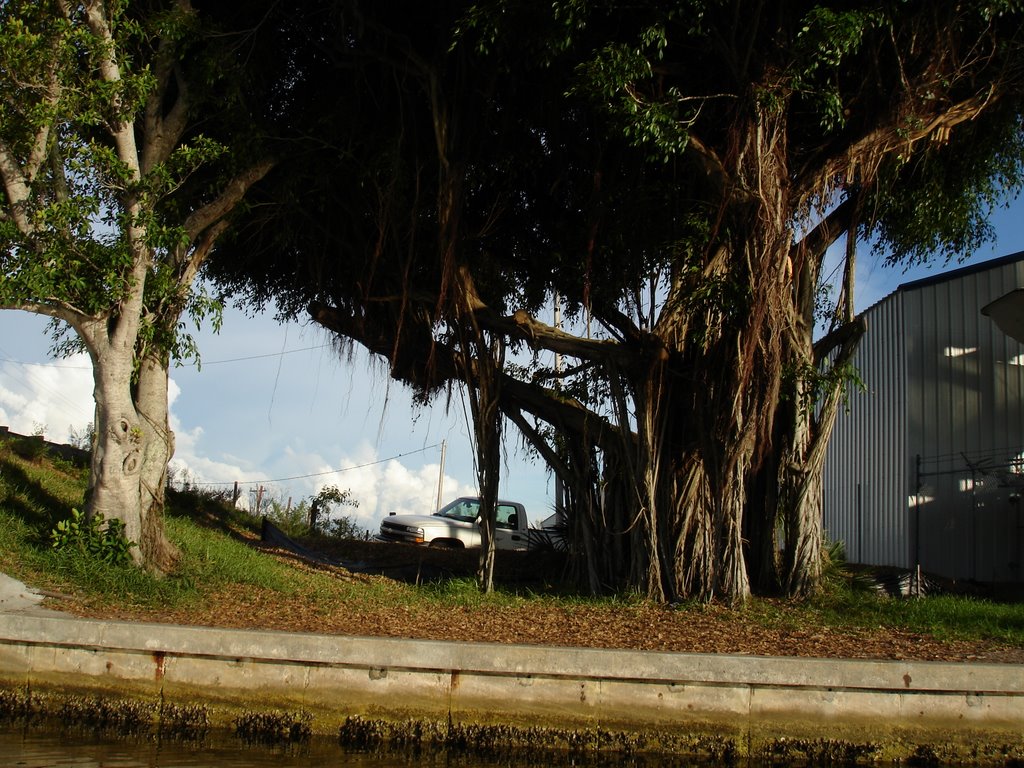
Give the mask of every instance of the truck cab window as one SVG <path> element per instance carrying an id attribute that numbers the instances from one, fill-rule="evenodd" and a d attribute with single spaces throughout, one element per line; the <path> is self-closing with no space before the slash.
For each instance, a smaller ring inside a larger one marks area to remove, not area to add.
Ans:
<path id="1" fill-rule="evenodd" d="M 515 507 L 504 505 L 499 505 L 496 517 L 496 525 L 501 528 L 516 529 L 518 526 L 518 518 Z"/>

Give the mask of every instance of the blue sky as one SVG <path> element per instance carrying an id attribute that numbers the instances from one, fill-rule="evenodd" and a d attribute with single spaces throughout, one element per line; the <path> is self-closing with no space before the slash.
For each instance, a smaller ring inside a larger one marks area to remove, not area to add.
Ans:
<path id="1" fill-rule="evenodd" d="M 171 416 L 178 444 L 173 465 L 195 482 L 228 487 L 237 480 L 246 494 L 261 485 L 278 500 L 295 503 L 327 484 L 351 490 L 360 507 L 352 512 L 359 523 L 373 531 L 388 512 L 430 512 L 436 506 L 442 441 L 446 444 L 443 500 L 474 491 L 475 479 L 467 418 L 468 406 L 458 393 L 427 408 L 415 407 L 407 390 L 387 377 L 384 366 L 372 360 L 356 346 L 351 355 L 335 352 L 329 335 L 311 323 L 280 325 L 268 315 L 250 316 L 228 309 L 220 335 L 204 330 L 197 335 L 203 364 L 179 367 L 171 371 Z M 0 424 L 29 435 L 42 426 L 49 441 L 66 442 L 72 429 L 83 431 L 93 414 L 91 371 L 87 357 L 56 361 L 49 358 L 45 319 L 18 311 L 0 311 Z M 909 280 L 1024 250 L 1024 202 L 1018 200 L 992 217 L 998 238 L 966 261 L 947 265 L 939 263 L 906 271 L 886 267 L 863 247 L 858 258 L 856 309 L 862 311 Z M 532 521 L 547 517 L 553 509 L 553 484 L 541 464 L 525 455 L 511 425 L 500 491 L 502 497 L 525 503 Z"/>

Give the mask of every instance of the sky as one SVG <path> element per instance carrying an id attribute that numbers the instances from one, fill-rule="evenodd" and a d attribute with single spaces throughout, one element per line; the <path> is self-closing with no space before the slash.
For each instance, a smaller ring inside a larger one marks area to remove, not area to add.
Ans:
<path id="1" fill-rule="evenodd" d="M 270 314 L 251 316 L 229 307 L 220 334 L 204 329 L 197 334 L 202 366 L 186 365 L 170 370 L 170 415 L 177 442 L 172 467 L 177 477 L 209 489 L 229 489 L 238 481 L 244 503 L 262 486 L 265 494 L 284 505 L 300 503 L 328 484 L 349 490 L 359 507 L 341 510 L 373 534 L 388 513 L 429 513 L 436 510 L 440 488 L 441 503 L 476 491 L 472 444 L 467 423 L 468 405 L 458 393 L 427 408 L 415 405 L 407 389 L 388 378 L 385 367 L 356 346 L 350 355 L 337 353 L 328 334 L 313 323 L 280 325 Z M 0 310 L 0 423 L 21 434 L 43 433 L 50 442 L 68 442 L 73 432 L 82 435 L 93 418 L 91 367 L 86 356 L 54 361 L 50 356 L 46 319 L 21 311 Z M 947 264 L 938 262 L 906 271 L 888 266 L 861 247 L 856 280 L 856 310 L 862 311 L 894 291 L 902 283 L 1024 250 L 1024 201 L 1019 200 L 992 216 L 997 240 L 980 248 L 969 260 Z M 554 484 L 542 463 L 526 454 L 510 423 L 499 491 L 502 498 L 523 503 L 532 522 L 548 517 L 554 510 Z M 445 447 L 443 483 L 441 479 L 442 443 Z"/>
<path id="2" fill-rule="evenodd" d="M 438 504 L 442 442 L 445 448 L 441 504 L 459 495 L 475 494 L 475 473 L 466 415 L 469 406 L 458 395 L 425 408 L 414 405 L 408 389 L 388 378 L 385 367 L 355 346 L 351 358 L 334 350 L 330 335 L 312 323 L 281 325 L 268 315 L 249 316 L 229 308 L 220 334 L 202 330 L 198 335 L 202 366 L 186 365 L 170 370 L 170 415 L 176 443 L 172 468 L 176 475 L 202 487 L 230 489 L 237 480 L 244 502 L 259 488 L 283 505 L 300 503 L 328 484 L 350 490 L 359 507 L 335 510 L 353 517 L 361 526 L 375 533 L 382 517 L 392 512 L 432 513 Z M 0 423 L 21 434 L 43 433 L 51 442 L 68 442 L 73 432 L 82 435 L 93 418 L 92 373 L 87 355 L 58 361 L 50 358 L 46 319 L 25 312 L 0 311 Z M 546 471 L 509 441 L 501 486 L 502 497 L 525 503 L 532 520 L 540 520 L 552 514 L 553 494 Z"/>

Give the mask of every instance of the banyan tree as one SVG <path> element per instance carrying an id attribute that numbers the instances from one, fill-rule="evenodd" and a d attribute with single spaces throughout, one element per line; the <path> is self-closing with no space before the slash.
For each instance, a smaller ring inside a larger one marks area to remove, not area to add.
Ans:
<path id="1" fill-rule="evenodd" d="M 430 397 L 456 383 L 473 391 L 482 472 L 495 472 L 501 424 L 513 424 L 568 488 L 568 529 L 580 575 L 592 590 L 638 589 L 657 599 L 743 599 L 752 591 L 813 592 L 822 570 L 821 471 L 831 425 L 850 374 L 848 362 L 863 330 L 853 310 L 853 260 L 860 242 L 899 262 L 968 252 L 988 235 L 986 212 L 1021 181 L 1022 15 L 1011 2 L 763 2 L 494 2 L 402 8 L 346 4 L 320 42 L 331 51 L 308 71 L 308 101 L 294 104 L 296 118 L 311 136 L 215 260 L 221 284 L 294 315 L 308 311 L 318 323 L 388 359 L 392 375 Z M 829 252 L 845 267 L 834 280 L 822 270 Z M 549 320 L 555 296 L 568 317 L 561 328 Z"/>

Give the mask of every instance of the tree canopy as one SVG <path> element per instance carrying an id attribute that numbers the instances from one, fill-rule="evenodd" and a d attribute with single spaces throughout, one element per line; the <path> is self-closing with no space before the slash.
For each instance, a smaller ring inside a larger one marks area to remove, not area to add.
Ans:
<path id="1" fill-rule="evenodd" d="M 734 1 L 511 3 L 497 1 L 410 9 L 392 4 L 353 5 L 357 21 L 317 40 L 330 51 L 321 69 L 310 69 L 308 94 L 337 93 L 333 109 L 311 101 L 305 154 L 266 188 L 214 265 L 223 286 L 296 315 L 307 307 L 315 321 L 389 359 L 392 375 L 427 393 L 461 381 L 481 398 L 476 421 L 510 419 L 568 486 L 576 560 L 591 589 L 637 587 L 656 597 L 742 600 L 752 588 L 802 593 L 815 589 L 821 565 L 820 473 L 850 356 L 864 326 L 855 320 L 849 281 L 826 314 L 833 332 L 814 338 L 826 250 L 845 237 L 852 260 L 858 241 L 871 240 L 894 260 L 918 260 L 970 250 L 988 236 L 987 210 L 1021 185 L 1022 13 L 1015 2 L 768 2 Z M 554 351 L 566 357 L 566 368 L 510 364 L 504 348 Z M 584 332 L 572 333 L 543 321 L 538 311 L 556 294 Z"/>

